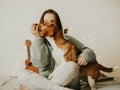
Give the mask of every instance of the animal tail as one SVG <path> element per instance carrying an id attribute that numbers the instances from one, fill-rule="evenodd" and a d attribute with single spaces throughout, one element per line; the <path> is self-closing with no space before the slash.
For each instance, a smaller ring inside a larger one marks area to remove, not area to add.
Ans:
<path id="1" fill-rule="evenodd" d="M 113 71 L 115 69 L 111 68 L 108 68 L 102 65 L 100 65 L 100 70 L 104 71 L 105 72 L 109 72 L 109 73 Z"/>
<path id="2" fill-rule="evenodd" d="M 108 68 L 102 65 L 100 65 L 100 70 L 104 71 L 105 72 L 111 72 L 115 71 L 119 69 L 120 71 L 120 66 L 116 66 L 112 68 Z"/>

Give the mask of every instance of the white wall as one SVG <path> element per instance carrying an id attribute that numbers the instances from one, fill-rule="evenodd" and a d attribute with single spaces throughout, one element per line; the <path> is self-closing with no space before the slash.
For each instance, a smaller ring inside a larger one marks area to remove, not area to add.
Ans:
<path id="1" fill-rule="evenodd" d="M 86 45 L 94 49 L 99 60 L 98 61 L 103 64 L 107 66 L 111 66 L 120 65 L 120 39 L 119 41 L 120 35 L 120 0 L 0 0 L 0 76 L 7 76 L 13 74 L 17 72 L 20 65 L 25 60 L 26 56 L 26 51 L 24 43 L 25 39 L 29 39 L 28 38 L 32 40 L 33 38 L 32 34 L 30 32 L 30 28 L 31 24 L 35 22 L 39 22 L 40 15 L 41 15 L 43 11 L 49 8 L 56 10 L 59 14 L 61 18 L 64 27 L 68 27 L 69 29 L 69 34 L 80 40 Z"/>

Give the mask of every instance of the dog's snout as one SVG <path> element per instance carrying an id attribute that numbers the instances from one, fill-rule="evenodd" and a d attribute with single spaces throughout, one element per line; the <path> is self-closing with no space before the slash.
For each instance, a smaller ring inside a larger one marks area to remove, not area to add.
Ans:
<path id="1" fill-rule="evenodd" d="M 43 30 L 38 29 L 38 32 L 41 32 Z"/>
<path id="2" fill-rule="evenodd" d="M 34 25 L 37 26 L 39 24 L 35 23 Z"/>

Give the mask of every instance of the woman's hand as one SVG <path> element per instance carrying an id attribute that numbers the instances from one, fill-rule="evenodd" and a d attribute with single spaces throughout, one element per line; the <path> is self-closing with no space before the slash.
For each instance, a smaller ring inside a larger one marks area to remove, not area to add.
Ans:
<path id="1" fill-rule="evenodd" d="M 77 64 L 81 66 L 83 66 L 87 65 L 88 62 L 87 61 L 85 58 L 79 56 L 78 61 L 78 63 Z"/>
<path id="2" fill-rule="evenodd" d="M 35 37 L 36 38 L 40 38 L 41 36 L 40 37 L 40 32 L 38 30 L 38 25 L 37 24 L 33 24 L 31 28 L 31 32 Z"/>

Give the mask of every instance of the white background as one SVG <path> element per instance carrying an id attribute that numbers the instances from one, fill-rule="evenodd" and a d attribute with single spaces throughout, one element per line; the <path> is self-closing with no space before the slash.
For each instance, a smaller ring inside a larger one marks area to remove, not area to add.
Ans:
<path id="1" fill-rule="evenodd" d="M 93 49 L 94 49 L 95 52 L 100 63 L 106 66 L 113 66 L 120 65 L 120 35 L 120 0 L 0 0 L 0 76 L 7 76 L 16 73 L 20 67 L 21 61 L 23 65 L 26 55 L 26 49 L 24 42 L 27 38 L 32 40 L 34 38 L 30 32 L 30 28 L 32 23 L 40 22 L 39 21 L 40 17 L 44 10 L 51 8 L 57 11 L 60 16 L 64 28 L 68 27 L 70 29 L 69 30 L 68 34 L 73 36 L 84 43 L 87 46 Z"/>

